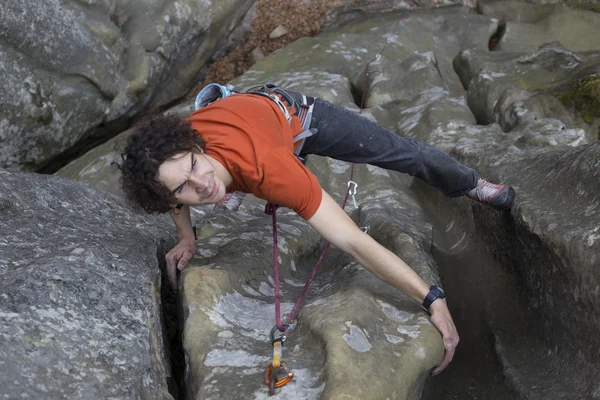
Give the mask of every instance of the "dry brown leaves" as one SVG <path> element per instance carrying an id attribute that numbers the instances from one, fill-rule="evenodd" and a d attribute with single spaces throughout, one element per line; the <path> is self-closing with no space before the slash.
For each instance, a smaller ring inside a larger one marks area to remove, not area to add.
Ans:
<path id="1" fill-rule="evenodd" d="M 210 66 L 202 83 L 190 92 L 194 93 L 207 84 L 213 82 L 224 84 L 248 70 L 255 63 L 253 52 L 258 52 L 266 55 L 293 42 L 300 37 L 316 35 L 320 29 L 318 21 L 327 11 L 339 5 L 339 0 L 313 0 L 311 4 L 306 4 L 295 1 L 285 0 L 257 0 L 257 16 L 251 24 L 250 34 L 246 42 L 240 47 L 232 49 L 227 55 L 219 59 Z M 269 34 L 280 25 L 286 28 L 288 34 L 276 39 L 270 39 Z"/>

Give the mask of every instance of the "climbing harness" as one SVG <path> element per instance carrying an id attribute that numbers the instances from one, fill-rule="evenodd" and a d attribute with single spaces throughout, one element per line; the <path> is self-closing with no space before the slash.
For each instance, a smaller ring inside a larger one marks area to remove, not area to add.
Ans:
<path id="1" fill-rule="evenodd" d="M 284 115 L 288 123 L 291 123 L 292 115 L 296 115 L 299 119 L 302 127 L 302 131 L 294 137 L 293 144 L 300 142 L 294 153 L 297 158 L 304 164 L 307 158 L 301 156 L 301 151 L 307 138 L 314 135 L 319 131 L 315 128 L 310 128 L 315 99 L 312 97 L 302 95 L 302 101 L 299 105 L 287 91 L 273 84 L 253 86 L 244 93 L 251 94 L 265 97 L 274 102 Z M 195 98 L 195 110 L 202 108 L 216 101 L 227 97 L 231 95 L 240 93 L 233 90 L 233 86 L 229 84 L 225 86 L 215 83 L 211 83 L 204 87 Z M 233 192 L 225 195 L 223 199 L 216 204 L 215 209 L 222 206 L 231 211 L 237 211 L 243 200 L 246 194 L 242 192 Z"/>
<path id="2" fill-rule="evenodd" d="M 294 153 L 299 158 L 305 141 L 309 137 L 317 133 L 318 129 L 310 128 L 310 124 L 314 107 L 314 98 L 308 96 L 302 95 L 302 103 L 298 104 L 290 94 L 285 90 L 273 84 L 253 86 L 243 93 L 265 97 L 275 103 L 284 115 L 288 123 L 291 123 L 292 115 L 296 115 L 300 120 L 302 127 L 302 131 L 294 137 L 294 144 L 301 141 Z M 200 91 L 195 100 L 195 110 L 202 108 L 220 99 L 226 98 L 231 95 L 240 93 L 233 90 L 233 86 L 229 84 L 225 86 L 215 83 L 211 83 L 206 86 Z"/>
<path id="3" fill-rule="evenodd" d="M 291 123 L 292 115 L 295 115 L 299 118 L 302 126 L 302 131 L 294 137 L 294 144 L 302 141 L 294 153 L 302 162 L 306 161 L 299 156 L 304 145 L 305 139 L 319 132 L 316 128 L 310 128 L 314 106 L 314 98 L 302 95 L 302 104 L 298 104 L 288 92 L 278 86 L 270 84 L 252 87 L 244 93 L 263 96 L 269 98 L 279 107 L 286 117 L 288 123 Z M 290 110 L 293 112 L 290 116 Z"/>

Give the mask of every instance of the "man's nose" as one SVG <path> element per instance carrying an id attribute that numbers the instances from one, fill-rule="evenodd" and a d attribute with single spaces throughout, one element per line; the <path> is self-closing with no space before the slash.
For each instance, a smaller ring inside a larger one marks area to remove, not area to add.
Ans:
<path id="1" fill-rule="evenodd" d="M 197 192 L 202 192 L 206 190 L 210 184 L 208 176 L 194 176 L 190 178 L 190 179 L 193 185 Z"/>

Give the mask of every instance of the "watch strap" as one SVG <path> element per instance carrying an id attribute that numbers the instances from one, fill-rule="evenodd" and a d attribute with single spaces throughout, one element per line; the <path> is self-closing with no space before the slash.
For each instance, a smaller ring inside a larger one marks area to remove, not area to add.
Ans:
<path id="1" fill-rule="evenodd" d="M 429 313 L 429 309 L 432 303 L 439 298 L 445 298 L 445 294 L 443 290 L 438 286 L 436 285 L 431 285 L 430 290 L 424 300 L 422 304 L 422 308 Z"/>

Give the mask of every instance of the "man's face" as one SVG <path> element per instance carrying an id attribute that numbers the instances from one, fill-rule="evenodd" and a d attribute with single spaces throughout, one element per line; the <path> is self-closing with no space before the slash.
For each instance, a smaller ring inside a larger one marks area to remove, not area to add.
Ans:
<path id="1" fill-rule="evenodd" d="M 158 173 L 158 181 L 164 185 L 174 196 L 178 204 L 188 205 L 192 206 L 210 204 L 214 204 L 218 202 L 225 196 L 226 188 L 222 180 L 218 177 L 212 160 L 200 150 L 197 152 L 192 152 L 180 153 L 167 160 L 160 165 Z"/>

